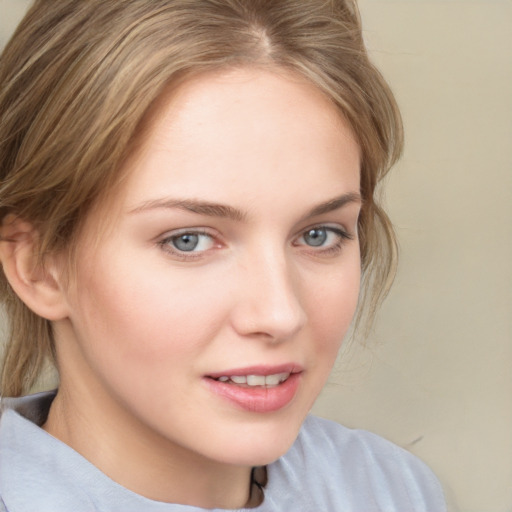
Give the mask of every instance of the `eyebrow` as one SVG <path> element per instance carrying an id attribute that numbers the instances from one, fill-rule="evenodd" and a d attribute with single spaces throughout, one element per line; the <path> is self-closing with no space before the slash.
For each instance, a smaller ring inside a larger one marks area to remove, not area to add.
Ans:
<path id="1" fill-rule="evenodd" d="M 147 201 L 133 209 L 129 213 L 138 213 L 162 208 L 169 209 L 177 208 L 204 216 L 224 218 L 239 222 L 243 222 L 247 221 L 247 214 L 241 210 L 228 205 L 197 200 L 189 199 L 178 199 L 166 198 Z M 302 219 L 305 219 L 334 211 L 350 203 L 362 203 L 362 199 L 360 193 L 347 193 L 322 203 L 312 208 Z"/>
<path id="2" fill-rule="evenodd" d="M 334 211 L 343 207 L 348 204 L 354 203 L 358 204 L 362 204 L 362 196 L 358 193 L 348 193 L 320 204 L 312 208 L 309 213 L 304 216 L 304 219 L 320 215 Z"/>
<path id="3" fill-rule="evenodd" d="M 174 199 L 167 198 L 148 201 L 143 203 L 139 206 L 130 211 L 130 213 L 137 213 L 160 208 L 171 209 L 176 208 L 207 216 L 225 218 L 236 221 L 242 222 L 246 220 L 246 214 L 240 210 L 230 206 L 221 204 L 189 199 Z"/>

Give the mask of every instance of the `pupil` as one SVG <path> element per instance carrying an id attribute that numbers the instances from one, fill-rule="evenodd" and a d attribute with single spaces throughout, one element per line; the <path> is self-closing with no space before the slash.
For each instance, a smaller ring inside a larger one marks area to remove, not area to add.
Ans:
<path id="1" fill-rule="evenodd" d="M 181 251 L 193 251 L 197 247 L 199 239 L 198 235 L 190 234 L 185 234 L 180 236 L 173 241 L 174 246 Z"/>
<path id="2" fill-rule="evenodd" d="M 308 245 L 313 246 L 320 246 L 324 244 L 327 239 L 327 233 L 325 229 L 320 229 L 316 228 L 310 230 L 304 235 L 304 239 Z"/>

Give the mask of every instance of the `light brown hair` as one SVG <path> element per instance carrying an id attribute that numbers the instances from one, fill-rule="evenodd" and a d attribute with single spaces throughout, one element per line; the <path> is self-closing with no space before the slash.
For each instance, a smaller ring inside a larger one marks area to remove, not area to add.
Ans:
<path id="1" fill-rule="evenodd" d="M 396 103 L 384 79 L 367 58 L 356 4 L 348 0 L 62 0 L 56 1 L 36 0 L 0 57 L 0 219 L 12 212 L 38 229 L 41 261 L 47 253 L 71 250 L 91 205 L 106 195 L 120 178 L 119 172 L 138 135 L 145 116 L 165 90 L 189 75 L 225 67 L 257 65 L 285 68 L 305 76 L 329 97 L 351 126 L 361 148 L 361 191 L 364 203 L 359 222 L 363 282 L 358 319 L 372 316 L 391 283 L 396 261 L 396 244 L 390 221 L 375 199 L 377 185 L 402 151 L 402 127 Z M 0 277 L 0 296 L 8 315 L 9 339 L 5 353 L 1 394 L 15 396 L 27 392 L 40 372 L 44 360 L 53 354 L 52 324 L 31 312 L 12 290 L 3 273 Z"/>

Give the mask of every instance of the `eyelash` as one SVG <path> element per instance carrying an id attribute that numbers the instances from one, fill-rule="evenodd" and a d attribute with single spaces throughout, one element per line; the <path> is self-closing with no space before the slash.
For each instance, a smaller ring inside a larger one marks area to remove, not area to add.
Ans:
<path id="1" fill-rule="evenodd" d="M 215 235 L 206 230 L 193 228 L 194 229 L 184 229 L 167 236 L 157 243 L 164 251 L 177 258 L 183 261 L 189 261 L 196 260 L 203 257 L 210 249 L 198 251 L 183 251 L 175 247 L 173 242 L 186 235 L 192 236 L 207 237 L 211 238 L 212 247 L 221 245 L 215 242 Z M 347 241 L 354 240 L 355 236 L 342 229 L 326 225 L 315 225 L 303 230 L 300 235 L 296 240 L 302 238 L 313 231 L 324 231 L 328 234 L 332 234 L 336 235 L 337 239 L 334 243 L 326 247 L 322 246 L 315 246 L 304 243 L 300 243 L 294 242 L 294 247 L 303 246 L 309 248 L 309 252 L 319 256 L 326 256 L 335 255 L 339 253 Z"/>
<path id="2" fill-rule="evenodd" d="M 337 239 L 334 243 L 328 246 L 314 246 L 306 244 L 295 244 L 295 246 L 302 245 L 309 248 L 312 253 L 319 256 L 334 256 L 339 253 L 340 253 L 345 243 L 355 239 L 354 235 L 340 228 L 326 225 L 315 225 L 304 230 L 300 236 L 299 239 L 312 232 L 313 231 L 323 231 L 336 235 Z"/>
<path id="3" fill-rule="evenodd" d="M 194 228 L 195 229 L 184 229 L 174 233 L 171 235 L 166 237 L 158 242 L 158 245 L 166 252 L 184 261 L 188 261 L 201 258 L 207 250 L 201 251 L 182 251 L 175 247 L 172 242 L 186 235 L 209 237 L 212 241 L 212 245 L 215 246 L 215 236 L 207 230 Z"/>

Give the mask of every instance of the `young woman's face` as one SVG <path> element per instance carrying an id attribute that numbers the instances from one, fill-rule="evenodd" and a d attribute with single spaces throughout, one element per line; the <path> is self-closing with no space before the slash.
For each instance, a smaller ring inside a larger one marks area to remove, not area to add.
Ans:
<path id="1" fill-rule="evenodd" d="M 356 308 L 360 277 L 360 259 L 357 226 L 359 207 L 359 149 L 351 132 L 334 107 L 315 88 L 296 77 L 282 73 L 245 69 L 198 77 L 182 85 L 163 106 L 141 151 L 128 162 L 129 176 L 120 193 L 88 217 L 78 252 L 76 287 L 67 291 L 69 317 L 56 326 L 58 352 L 62 375 L 61 392 L 66 394 L 91 424 L 109 422 L 119 439 L 129 439 L 130 432 L 143 433 L 169 451 L 231 464 L 252 465 L 268 463 L 283 454 L 291 445 L 303 420 L 325 382 Z M 98 229 L 107 219 L 107 230 Z"/>

